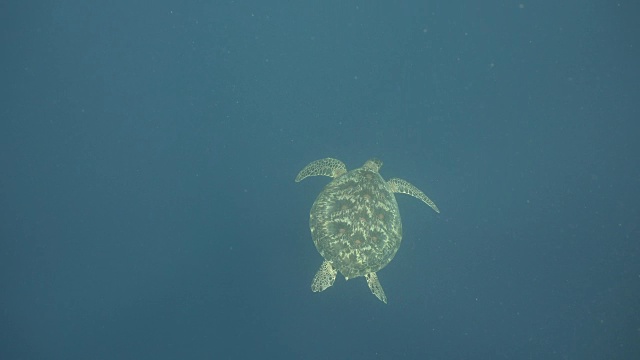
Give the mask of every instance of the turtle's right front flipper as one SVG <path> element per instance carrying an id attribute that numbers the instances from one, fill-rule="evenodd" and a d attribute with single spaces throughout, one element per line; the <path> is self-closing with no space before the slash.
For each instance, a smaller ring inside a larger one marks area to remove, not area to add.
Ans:
<path id="1" fill-rule="evenodd" d="M 331 158 L 326 158 L 318 160 L 312 162 L 303 168 L 296 177 L 295 181 L 298 182 L 309 176 L 318 176 L 320 175 L 335 178 L 347 172 L 345 164 L 339 160 Z"/>
<path id="2" fill-rule="evenodd" d="M 397 178 L 394 178 L 387 181 L 387 183 L 391 192 L 407 194 L 419 199 L 429 206 L 438 213 L 440 213 L 439 209 L 433 201 L 426 196 L 423 192 L 413 185 L 405 180 Z"/>

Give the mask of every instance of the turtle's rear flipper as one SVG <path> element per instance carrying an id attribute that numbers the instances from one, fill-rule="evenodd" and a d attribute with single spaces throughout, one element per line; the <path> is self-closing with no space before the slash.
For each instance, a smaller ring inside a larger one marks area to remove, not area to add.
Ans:
<path id="1" fill-rule="evenodd" d="M 320 292 L 333 285 L 336 278 L 337 271 L 333 268 L 330 262 L 325 260 L 322 264 L 320 268 L 314 277 L 311 287 L 313 292 Z"/>
<path id="2" fill-rule="evenodd" d="M 369 287 L 372 293 L 380 300 L 386 304 L 387 303 L 387 299 L 382 287 L 375 272 L 372 272 L 365 275 L 366 280 Z"/>

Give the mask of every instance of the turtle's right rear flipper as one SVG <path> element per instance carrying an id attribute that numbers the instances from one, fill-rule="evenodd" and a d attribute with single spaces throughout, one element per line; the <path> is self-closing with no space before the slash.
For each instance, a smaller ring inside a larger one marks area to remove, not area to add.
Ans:
<path id="1" fill-rule="evenodd" d="M 371 291 L 378 299 L 386 304 L 387 302 L 387 298 L 375 272 L 372 272 L 365 275 L 366 280 L 369 287 Z"/>

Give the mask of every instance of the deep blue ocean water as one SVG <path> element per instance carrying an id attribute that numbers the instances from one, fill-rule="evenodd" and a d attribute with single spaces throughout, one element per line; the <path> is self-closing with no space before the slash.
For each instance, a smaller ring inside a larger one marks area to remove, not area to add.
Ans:
<path id="1" fill-rule="evenodd" d="M 636 1 L 325 1 L 316 3 L 273 1 L 63 1 L 8 1 L 1 7 L 0 112 L 0 359 L 640 359 L 640 110 L 640 51 Z M 397 195 L 403 221 L 405 239 L 393 262 L 377 273 L 389 300 L 387 306 L 372 296 L 363 278 L 343 280 L 321 293 L 310 292 L 311 281 L 322 260 L 311 240 L 307 218 L 315 197 L 331 179 L 319 176 L 295 184 L 296 173 L 312 160 L 335 156 L 353 170 L 373 156 L 383 159 L 382 177 L 402 177 L 423 190 L 440 207 L 440 215 L 410 196 Z"/>

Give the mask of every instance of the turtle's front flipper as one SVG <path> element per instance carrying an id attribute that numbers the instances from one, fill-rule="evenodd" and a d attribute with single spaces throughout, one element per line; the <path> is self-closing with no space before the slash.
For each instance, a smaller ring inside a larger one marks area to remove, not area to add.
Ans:
<path id="1" fill-rule="evenodd" d="M 394 178 L 387 181 L 387 185 L 388 184 L 391 191 L 395 193 L 402 193 L 410 195 L 419 199 L 431 207 L 435 211 L 438 213 L 441 213 L 435 203 L 431 200 L 420 190 L 413 185 L 406 181 L 398 178 Z"/>
<path id="2" fill-rule="evenodd" d="M 331 158 L 326 158 L 318 160 L 312 162 L 303 168 L 298 174 L 295 181 L 298 182 L 309 176 L 317 176 L 321 175 L 330 177 L 335 178 L 347 172 L 345 164 L 339 160 Z"/>
<path id="3" fill-rule="evenodd" d="M 314 277 L 311 287 L 313 292 L 320 292 L 333 285 L 336 278 L 337 271 L 333 268 L 330 262 L 325 260 L 322 264 L 320 268 Z"/>
<path id="4" fill-rule="evenodd" d="M 372 293 L 380 300 L 386 304 L 387 303 L 387 299 L 382 287 L 375 272 L 372 272 L 365 275 L 366 280 L 369 287 Z"/>

